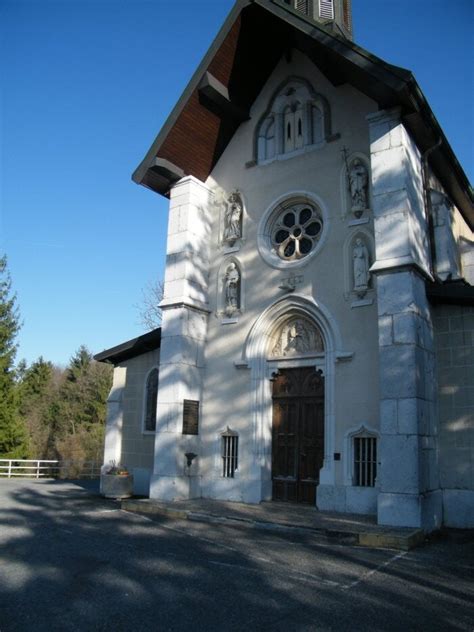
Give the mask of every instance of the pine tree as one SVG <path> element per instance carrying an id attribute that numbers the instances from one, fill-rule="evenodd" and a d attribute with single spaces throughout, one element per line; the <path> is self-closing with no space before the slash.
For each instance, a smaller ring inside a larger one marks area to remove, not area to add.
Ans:
<path id="1" fill-rule="evenodd" d="M 55 445 L 60 459 L 69 459 L 77 461 L 83 458 L 87 460 L 99 460 L 102 452 L 105 427 L 106 401 L 111 385 L 112 371 L 111 367 L 94 361 L 92 355 L 85 346 L 81 346 L 71 359 L 69 365 L 65 371 L 64 378 L 59 390 L 57 404 L 52 420 L 56 425 L 56 440 Z"/>
<path id="2" fill-rule="evenodd" d="M 29 437 L 30 453 L 33 458 L 48 458 L 48 444 L 54 439 L 50 427 L 50 410 L 58 389 L 54 379 L 58 370 L 49 362 L 40 357 L 28 367 L 24 361 L 20 362 L 17 367 L 17 387 L 19 403 L 19 411 L 27 429 Z"/>
<path id="3" fill-rule="evenodd" d="M 26 430 L 18 412 L 14 362 L 17 349 L 15 340 L 20 328 L 19 315 L 16 303 L 16 296 L 11 293 L 11 280 L 7 268 L 7 259 L 4 255 L 0 260 L 0 458 L 25 458 L 28 454 L 28 444 Z"/>

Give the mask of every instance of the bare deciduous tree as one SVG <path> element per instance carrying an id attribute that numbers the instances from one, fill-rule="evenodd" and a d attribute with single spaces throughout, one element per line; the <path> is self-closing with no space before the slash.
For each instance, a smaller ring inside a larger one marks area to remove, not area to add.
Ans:
<path id="1" fill-rule="evenodd" d="M 164 282 L 160 280 L 158 281 L 149 281 L 142 289 L 142 299 L 140 303 L 135 306 L 138 311 L 140 319 L 140 323 L 149 331 L 153 330 L 161 325 L 161 310 L 159 306 L 164 294 Z"/>

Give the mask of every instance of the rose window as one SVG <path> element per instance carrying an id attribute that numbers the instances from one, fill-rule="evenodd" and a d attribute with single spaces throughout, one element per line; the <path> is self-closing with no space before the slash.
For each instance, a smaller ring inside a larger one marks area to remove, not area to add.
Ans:
<path id="1" fill-rule="evenodd" d="M 281 259 L 289 261 L 301 259 L 310 254 L 318 242 L 321 235 L 323 226 L 321 217 L 317 211 L 311 206 L 307 204 L 296 204 L 286 208 L 279 214 L 273 224 L 271 231 L 271 237 L 272 245 L 275 251 Z"/>

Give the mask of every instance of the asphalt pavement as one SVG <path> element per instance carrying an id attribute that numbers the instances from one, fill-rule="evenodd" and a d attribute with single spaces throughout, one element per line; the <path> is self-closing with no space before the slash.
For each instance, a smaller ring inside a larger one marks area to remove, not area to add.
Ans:
<path id="1" fill-rule="evenodd" d="M 409 631 L 474 630 L 474 540 L 471 533 L 456 533 L 447 538 L 434 539 L 421 548 L 406 552 L 325 543 L 305 534 L 252 531 L 219 524 L 207 524 L 134 514 L 122 511 L 117 503 L 99 498 L 95 485 L 69 482 L 0 480 L 0 632 L 139 631 L 283 631 L 398 630 Z"/>

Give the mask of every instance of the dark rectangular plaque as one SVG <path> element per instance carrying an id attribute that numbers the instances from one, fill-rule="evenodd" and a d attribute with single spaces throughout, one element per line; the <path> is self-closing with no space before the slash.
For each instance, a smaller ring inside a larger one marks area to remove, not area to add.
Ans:
<path id="1" fill-rule="evenodd" d="M 183 400 L 183 425 L 182 434 L 193 435 L 199 435 L 199 401 L 187 400 Z"/>

